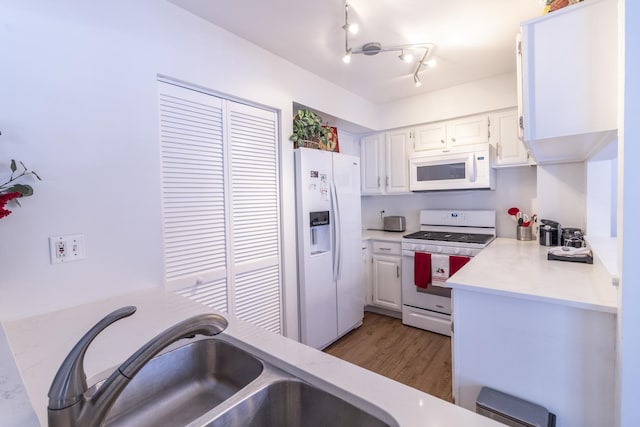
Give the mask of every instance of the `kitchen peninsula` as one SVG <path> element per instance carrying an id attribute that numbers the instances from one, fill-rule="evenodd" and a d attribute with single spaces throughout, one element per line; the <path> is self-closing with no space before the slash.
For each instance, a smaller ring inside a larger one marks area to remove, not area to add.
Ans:
<path id="1" fill-rule="evenodd" d="M 482 386 L 488 386 L 541 405 L 558 416 L 558 424 L 567 427 L 614 425 L 615 332 L 617 307 L 616 289 L 612 284 L 612 277 L 596 258 L 593 265 L 579 263 L 547 260 L 548 248 L 532 241 L 498 238 L 445 283 L 453 289 L 453 392 L 456 403 L 469 409 L 474 408 L 477 396 Z"/>
<path id="2" fill-rule="evenodd" d="M 7 341 L 0 340 L 0 350 L 7 352 L 9 343 L 21 377 L 8 375 L 12 364 L 1 364 L 0 378 L 10 378 L 11 384 L 5 383 L 5 388 L 20 389 L 24 386 L 27 394 L 0 394 L 0 418 L 7 427 L 25 427 L 24 418 L 21 423 L 10 415 L 14 408 L 30 406 L 36 416 L 29 417 L 29 411 L 22 411 L 37 425 L 46 426 L 47 392 L 55 372 L 71 347 L 91 326 L 106 314 L 117 308 L 134 304 L 139 310 L 132 316 L 115 323 L 100 334 L 91 345 L 86 355 L 85 366 L 89 383 L 109 369 L 118 365 L 149 339 L 170 326 L 190 316 L 211 310 L 204 306 L 177 295 L 159 290 L 149 290 L 120 296 L 22 320 L 3 323 Z M 366 411 L 381 418 L 391 425 L 406 427 L 415 426 L 432 426 L 487 427 L 500 425 L 494 421 L 356 366 L 314 349 L 226 315 L 230 326 L 222 333 L 226 338 L 264 360 L 293 373 L 304 380 L 320 386 L 347 401 L 363 404 Z M 14 424 L 5 424 L 6 420 L 15 420 Z"/>

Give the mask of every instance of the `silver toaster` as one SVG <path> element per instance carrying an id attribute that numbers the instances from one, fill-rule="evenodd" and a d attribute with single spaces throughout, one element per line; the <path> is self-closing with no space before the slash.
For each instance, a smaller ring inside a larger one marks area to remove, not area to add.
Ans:
<path id="1" fill-rule="evenodd" d="M 406 220 L 404 216 L 387 216 L 383 218 L 383 231 L 394 231 L 401 232 L 405 231 L 406 227 Z"/>

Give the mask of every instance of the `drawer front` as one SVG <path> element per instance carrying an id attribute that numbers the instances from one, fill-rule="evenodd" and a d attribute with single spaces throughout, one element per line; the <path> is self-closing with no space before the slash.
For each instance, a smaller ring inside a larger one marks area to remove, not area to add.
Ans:
<path id="1" fill-rule="evenodd" d="M 373 253 L 380 254 L 397 255 L 401 255 L 401 243 L 390 242 L 380 241 L 374 241 L 372 245 Z"/>

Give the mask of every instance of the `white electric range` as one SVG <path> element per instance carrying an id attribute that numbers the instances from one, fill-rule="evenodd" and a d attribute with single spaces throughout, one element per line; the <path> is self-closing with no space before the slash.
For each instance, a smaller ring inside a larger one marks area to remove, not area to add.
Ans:
<path id="1" fill-rule="evenodd" d="M 476 255 L 494 240 L 496 235 L 495 210 L 421 210 L 420 215 L 420 231 L 402 237 L 402 320 L 404 324 L 450 336 L 451 332 L 451 289 L 439 285 L 472 257 Z M 418 275 L 424 281 L 424 273 L 415 269 L 432 269 L 428 274 L 430 281 L 417 286 L 415 279 Z M 416 251 L 426 255 L 426 264 L 424 264 L 425 255 L 420 255 L 420 261 L 416 264 Z"/>

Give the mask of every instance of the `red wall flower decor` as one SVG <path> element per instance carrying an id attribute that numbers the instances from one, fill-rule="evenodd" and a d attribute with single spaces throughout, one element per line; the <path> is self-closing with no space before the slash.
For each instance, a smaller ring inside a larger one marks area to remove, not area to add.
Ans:
<path id="1" fill-rule="evenodd" d="M 23 162 L 12 159 L 10 165 L 11 174 L 6 182 L 0 184 L 0 218 L 3 218 L 9 215 L 12 211 L 6 208 L 7 204 L 12 201 L 20 207 L 19 198 L 29 196 L 33 194 L 33 188 L 29 185 L 17 181 L 22 181 L 25 177 L 32 176 L 39 180 L 42 180 L 35 171 L 27 169 Z M 21 166 L 19 171 L 18 164 Z"/>

